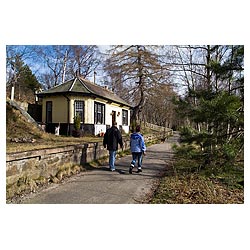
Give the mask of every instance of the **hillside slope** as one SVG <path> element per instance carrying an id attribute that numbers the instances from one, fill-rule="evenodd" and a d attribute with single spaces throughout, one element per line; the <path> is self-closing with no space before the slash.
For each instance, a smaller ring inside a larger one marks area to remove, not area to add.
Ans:
<path id="1" fill-rule="evenodd" d="M 36 138 L 34 139 L 42 138 L 44 133 L 41 129 L 39 129 L 37 125 L 31 119 L 27 119 L 27 117 L 22 114 L 21 111 L 12 105 L 11 105 L 9 101 L 7 101 L 6 104 L 6 137 L 8 141 L 8 139 L 19 138 Z"/>

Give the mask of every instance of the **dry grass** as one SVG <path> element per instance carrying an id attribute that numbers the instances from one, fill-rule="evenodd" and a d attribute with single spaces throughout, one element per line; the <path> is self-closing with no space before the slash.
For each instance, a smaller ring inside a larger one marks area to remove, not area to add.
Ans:
<path id="1" fill-rule="evenodd" d="M 6 144 L 6 149 L 7 153 L 19 152 L 33 150 L 48 148 L 60 147 L 61 146 L 71 145 L 82 144 L 90 142 L 102 142 L 102 138 L 88 137 L 77 138 L 69 137 L 57 136 L 51 135 L 47 135 L 49 136 L 43 136 L 43 138 L 37 139 L 36 142 L 32 143 L 19 143 L 11 142 L 8 138 Z"/>
<path id="2" fill-rule="evenodd" d="M 224 184 L 220 183 L 220 181 L 199 175 L 200 174 L 194 174 L 183 175 L 179 174 L 175 175 L 167 176 L 163 178 L 159 186 L 151 203 L 170 204 L 240 204 L 244 203 L 244 193 L 243 189 L 230 189 Z"/>

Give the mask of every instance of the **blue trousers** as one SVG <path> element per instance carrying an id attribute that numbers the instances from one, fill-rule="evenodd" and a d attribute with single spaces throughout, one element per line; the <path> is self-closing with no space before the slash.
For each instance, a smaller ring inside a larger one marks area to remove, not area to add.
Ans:
<path id="1" fill-rule="evenodd" d="M 142 152 L 132 152 L 132 159 L 133 159 L 131 163 L 131 164 L 135 166 L 137 160 L 139 162 L 137 163 L 138 165 L 138 169 L 141 169 L 142 165 L 142 157 L 143 159 L 142 154 Z"/>
<path id="2" fill-rule="evenodd" d="M 116 151 L 114 151 L 110 150 L 109 153 L 109 166 L 111 170 L 115 170 L 115 165 Z"/>

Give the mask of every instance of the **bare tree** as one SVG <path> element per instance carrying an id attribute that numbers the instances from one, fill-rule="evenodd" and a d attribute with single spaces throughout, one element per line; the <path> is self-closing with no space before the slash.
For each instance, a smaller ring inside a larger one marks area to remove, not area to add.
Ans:
<path id="1" fill-rule="evenodd" d="M 45 86 L 45 88 L 49 88 L 55 86 L 68 80 L 76 76 L 76 75 L 80 75 L 86 78 L 92 75 L 95 70 L 100 63 L 100 54 L 97 46 L 93 46 L 91 45 L 87 46 L 79 45 L 54 45 L 50 46 L 34 46 L 35 56 L 39 61 L 41 65 L 43 70 L 40 71 L 39 77 Z"/>
<path id="2" fill-rule="evenodd" d="M 144 120 L 149 121 L 147 122 L 152 123 L 160 126 L 171 127 L 175 126 L 175 106 L 173 103 L 173 98 L 177 95 L 174 91 L 171 85 L 167 84 L 160 84 L 156 87 L 152 87 L 152 88 L 148 90 L 148 96 L 147 101 L 142 112 L 142 114 L 145 118 Z"/>
<path id="3" fill-rule="evenodd" d="M 234 46 L 218 45 L 187 45 L 183 46 L 169 46 L 169 50 L 171 55 L 171 60 L 165 61 L 165 65 L 170 65 L 172 66 L 170 70 L 173 77 L 172 78 L 181 89 L 185 89 L 187 92 L 191 92 L 197 89 L 211 89 L 216 90 L 223 88 L 227 88 L 228 83 L 219 77 L 220 72 L 216 72 L 216 69 L 227 60 L 231 50 Z"/>
<path id="4" fill-rule="evenodd" d="M 154 46 L 134 45 L 126 46 L 120 45 L 118 46 L 114 46 L 110 49 L 109 53 L 110 55 L 106 61 L 105 68 L 106 72 L 108 72 L 111 81 L 112 89 L 116 89 L 116 86 L 118 86 L 119 91 L 123 91 L 122 96 L 129 102 L 134 105 L 132 116 L 132 121 L 136 122 L 135 121 L 139 119 L 139 115 L 142 111 L 148 98 L 149 93 L 148 90 L 153 87 L 161 83 L 166 83 L 166 80 L 169 76 L 167 67 L 163 67 L 160 62 L 159 55 L 159 51 L 161 48 L 161 46 Z"/>
<path id="5" fill-rule="evenodd" d="M 50 86 L 52 87 L 57 85 L 60 84 L 61 80 L 65 80 L 65 75 L 67 59 L 67 53 L 69 49 L 68 46 L 57 45 L 54 45 L 50 46 L 35 46 L 34 49 L 37 55 L 37 57 L 41 57 L 42 58 L 46 68 L 50 70 L 45 71 L 44 75 L 46 75 L 43 77 L 41 73 L 42 78 L 45 78 L 50 81 L 52 80 L 52 82 L 46 82 L 47 87 Z M 52 76 L 48 77 L 49 73 Z"/>
<path id="6" fill-rule="evenodd" d="M 73 77 L 77 75 L 83 76 L 85 78 L 93 74 L 100 63 L 100 52 L 97 45 L 73 45 L 71 47 L 70 45 L 70 50 L 68 58 L 69 58 L 68 68 L 68 72 L 71 77 Z"/>

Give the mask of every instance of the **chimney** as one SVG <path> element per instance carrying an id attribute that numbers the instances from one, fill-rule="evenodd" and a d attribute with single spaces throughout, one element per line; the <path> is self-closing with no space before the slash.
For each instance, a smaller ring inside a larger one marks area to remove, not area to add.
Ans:
<path id="1" fill-rule="evenodd" d="M 80 77 L 80 69 L 78 69 L 77 71 L 76 69 L 75 76 L 76 77 Z"/>
<path id="2" fill-rule="evenodd" d="M 97 74 L 94 70 L 94 83 L 96 83 L 96 74 Z"/>

